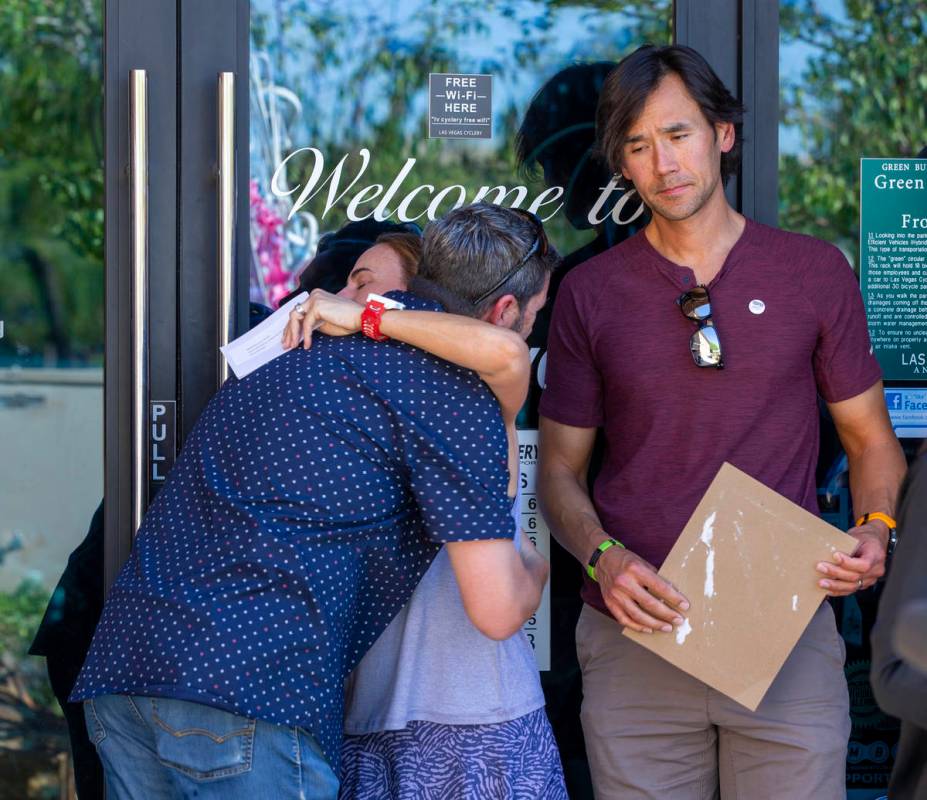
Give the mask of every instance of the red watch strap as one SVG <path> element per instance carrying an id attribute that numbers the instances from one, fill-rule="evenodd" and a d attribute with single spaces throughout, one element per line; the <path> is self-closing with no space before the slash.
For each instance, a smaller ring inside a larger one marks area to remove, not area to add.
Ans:
<path id="1" fill-rule="evenodd" d="M 380 325 L 383 313 L 386 309 L 385 305 L 381 302 L 374 300 L 368 300 L 361 315 L 361 330 L 364 335 L 376 341 L 386 341 L 389 337 L 380 333 Z"/>

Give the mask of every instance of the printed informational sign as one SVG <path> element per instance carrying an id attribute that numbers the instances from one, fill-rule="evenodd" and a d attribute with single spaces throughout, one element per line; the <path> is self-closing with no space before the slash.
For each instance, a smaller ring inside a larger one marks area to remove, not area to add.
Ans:
<path id="1" fill-rule="evenodd" d="M 550 559 L 550 532 L 539 510 L 537 497 L 536 482 L 538 459 L 538 430 L 518 430 L 520 465 L 521 497 L 521 512 L 522 528 L 545 558 Z M 543 590 L 541 603 L 534 617 L 528 620 L 523 628 L 534 649 L 539 670 L 544 671 L 550 670 L 551 652 L 550 607 L 550 580 Z"/>
<path id="2" fill-rule="evenodd" d="M 455 139 L 492 138 L 492 75 L 429 73 L 429 113 L 428 138 L 450 138 Z"/>
<path id="3" fill-rule="evenodd" d="M 861 163 L 860 278 L 873 347 L 886 380 L 927 380 L 927 160 L 863 158 Z"/>
<path id="4" fill-rule="evenodd" d="M 927 438 L 927 389 L 885 388 L 885 395 L 886 403 L 895 433 L 898 438 Z"/>

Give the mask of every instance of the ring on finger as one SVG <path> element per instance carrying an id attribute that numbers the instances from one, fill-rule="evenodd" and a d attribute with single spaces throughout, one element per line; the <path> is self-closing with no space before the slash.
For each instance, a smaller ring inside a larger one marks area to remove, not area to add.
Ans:
<path id="1" fill-rule="evenodd" d="M 857 590 L 861 590 L 863 587 L 863 583 L 862 578 L 858 578 L 857 581 Z"/>
<path id="2" fill-rule="evenodd" d="M 294 312 L 300 315 L 305 315 L 306 310 L 302 303 L 298 303 L 294 308 Z"/>

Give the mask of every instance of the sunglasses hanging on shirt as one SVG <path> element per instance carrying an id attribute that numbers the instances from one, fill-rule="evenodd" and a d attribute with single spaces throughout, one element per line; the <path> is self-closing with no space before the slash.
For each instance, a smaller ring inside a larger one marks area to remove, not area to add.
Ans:
<path id="1" fill-rule="evenodd" d="M 710 297 L 707 287 L 698 286 L 684 293 L 677 298 L 676 302 L 684 316 L 698 324 L 697 330 L 693 333 L 690 342 L 690 350 L 695 364 L 700 367 L 723 369 L 723 359 L 720 342 L 717 331 L 711 319 L 711 310 Z"/>

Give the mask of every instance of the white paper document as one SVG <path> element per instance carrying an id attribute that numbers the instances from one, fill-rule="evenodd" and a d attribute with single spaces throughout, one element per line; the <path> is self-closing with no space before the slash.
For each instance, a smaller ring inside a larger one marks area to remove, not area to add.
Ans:
<path id="1" fill-rule="evenodd" d="M 257 326 L 220 349 L 237 378 L 242 379 L 257 369 L 286 352 L 282 344 L 282 338 L 288 322 L 290 313 L 296 305 L 308 299 L 308 293 L 302 292 L 281 307 Z"/>

